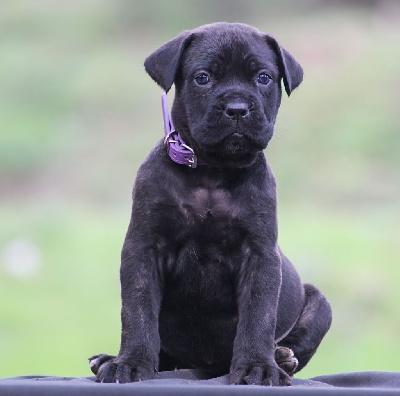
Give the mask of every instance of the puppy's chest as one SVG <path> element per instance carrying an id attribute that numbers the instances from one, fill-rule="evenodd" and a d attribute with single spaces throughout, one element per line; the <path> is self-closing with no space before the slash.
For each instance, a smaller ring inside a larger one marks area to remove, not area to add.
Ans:
<path id="1" fill-rule="evenodd" d="M 225 189 L 213 187 L 195 187 L 187 194 L 180 198 L 178 205 L 180 211 L 188 226 L 200 223 L 209 223 L 228 222 L 239 219 L 241 215 L 241 207 L 231 192 Z"/>
<path id="2" fill-rule="evenodd" d="M 186 245 L 198 245 L 201 252 L 216 256 L 233 248 L 244 233 L 243 223 L 244 209 L 240 203 L 230 191 L 222 188 L 214 187 L 206 187 L 200 186 L 190 190 L 188 193 L 181 197 L 177 203 L 179 228 L 177 231 L 177 241 L 181 240 Z"/>

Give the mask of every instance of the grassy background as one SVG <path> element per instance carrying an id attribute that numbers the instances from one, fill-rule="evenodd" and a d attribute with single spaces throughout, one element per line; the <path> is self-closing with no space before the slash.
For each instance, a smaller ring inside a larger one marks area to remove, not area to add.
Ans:
<path id="1" fill-rule="evenodd" d="M 298 377 L 358 370 L 396 370 L 399 366 L 395 352 L 400 346 L 399 293 L 400 147 L 399 88 L 400 78 L 400 4 L 394 1 L 252 1 L 247 4 L 239 0 L 197 1 L 88 1 L 70 2 L 39 0 L 32 2 L 0 2 L 0 377 L 35 374 L 74 376 L 90 375 L 86 357 L 100 352 L 117 353 L 119 345 L 119 255 L 130 214 L 130 194 L 137 167 L 163 132 L 159 98 L 161 91 L 143 71 L 143 60 L 150 52 L 182 30 L 218 20 L 246 22 L 275 35 L 305 68 L 305 81 L 290 99 L 284 98 L 273 141 L 266 152 L 278 180 L 281 247 L 295 263 L 304 281 L 316 283 L 333 303 L 334 324 L 316 356 Z"/>

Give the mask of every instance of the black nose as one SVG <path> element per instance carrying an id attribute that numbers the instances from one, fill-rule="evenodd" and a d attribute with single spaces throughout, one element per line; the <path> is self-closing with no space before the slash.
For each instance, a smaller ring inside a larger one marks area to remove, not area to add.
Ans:
<path id="1" fill-rule="evenodd" d="M 240 101 L 232 101 L 227 104 L 224 111 L 226 116 L 232 119 L 236 119 L 237 120 L 241 118 L 246 117 L 249 113 L 249 107 L 247 103 Z"/>

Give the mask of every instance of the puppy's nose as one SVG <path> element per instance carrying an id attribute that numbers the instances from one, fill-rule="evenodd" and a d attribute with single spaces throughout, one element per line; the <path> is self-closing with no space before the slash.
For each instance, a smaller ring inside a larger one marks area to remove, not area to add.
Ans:
<path id="1" fill-rule="evenodd" d="M 249 106 L 247 103 L 240 101 L 232 101 L 227 104 L 225 108 L 225 115 L 229 118 L 238 120 L 239 119 L 245 117 L 249 114 Z"/>

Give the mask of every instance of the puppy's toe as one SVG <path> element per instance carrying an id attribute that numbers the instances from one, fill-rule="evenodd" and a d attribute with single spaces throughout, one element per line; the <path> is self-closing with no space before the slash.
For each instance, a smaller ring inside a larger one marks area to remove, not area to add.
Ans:
<path id="1" fill-rule="evenodd" d="M 116 357 L 104 354 L 98 354 L 100 355 L 95 355 L 89 358 L 89 366 L 93 374 L 97 375 L 99 371 L 101 366 L 106 362 Z"/>
<path id="2" fill-rule="evenodd" d="M 293 352 L 290 348 L 284 347 L 277 347 L 275 350 L 275 360 L 279 367 L 287 373 L 287 374 L 292 375 L 295 371 L 298 366 L 298 361 Z"/>

